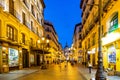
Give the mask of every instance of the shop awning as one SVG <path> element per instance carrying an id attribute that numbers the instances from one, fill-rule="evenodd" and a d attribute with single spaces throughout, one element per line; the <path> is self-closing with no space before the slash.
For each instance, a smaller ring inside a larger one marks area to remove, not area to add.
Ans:
<path id="1" fill-rule="evenodd" d="M 43 50 L 40 48 L 31 47 L 31 50 L 34 51 L 39 52 L 37 53 L 44 54 L 42 53 L 46 54 L 50 54 L 50 52 L 46 50 Z"/>

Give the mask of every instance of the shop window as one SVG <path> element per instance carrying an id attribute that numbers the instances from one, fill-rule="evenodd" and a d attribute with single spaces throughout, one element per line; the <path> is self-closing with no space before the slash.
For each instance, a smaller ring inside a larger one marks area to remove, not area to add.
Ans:
<path id="1" fill-rule="evenodd" d="M 108 62 L 111 63 L 116 63 L 116 50 L 114 46 L 110 46 L 108 49 Z"/>
<path id="2" fill-rule="evenodd" d="M 8 39 L 13 41 L 17 41 L 17 38 L 18 34 L 17 36 L 18 32 L 17 29 L 16 29 L 13 27 L 9 25 L 7 25 L 7 29 L 6 32 L 7 30 L 7 35 Z"/>
<path id="3" fill-rule="evenodd" d="M 117 29 L 118 27 L 118 13 L 116 13 L 114 17 L 111 19 L 110 24 L 109 32 L 111 32 Z"/>
<path id="4" fill-rule="evenodd" d="M 9 67 L 13 67 L 18 66 L 19 62 L 18 61 L 19 59 L 18 50 L 11 48 L 9 48 Z"/>

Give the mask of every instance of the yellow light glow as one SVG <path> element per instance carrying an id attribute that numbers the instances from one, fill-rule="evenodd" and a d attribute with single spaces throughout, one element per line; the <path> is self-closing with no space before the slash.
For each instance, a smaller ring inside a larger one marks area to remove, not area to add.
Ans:
<path id="1" fill-rule="evenodd" d="M 43 36 L 42 38 L 43 42 L 45 39 Z"/>
<path id="2" fill-rule="evenodd" d="M 6 49 L 6 47 L 3 47 L 3 51 L 7 50 Z"/>
<path id="3" fill-rule="evenodd" d="M 48 38 L 46 42 L 49 43 L 49 42 Z"/>
<path id="4" fill-rule="evenodd" d="M 109 33 L 111 34 L 107 34 L 107 36 L 103 38 L 102 39 L 102 45 L 104 45 L 115 41 L 119 39 L 120 39 L 120 34 L 118 33 Z"/>
<path id="5" fill-rule="evenodd" d="M 38 40 L 38 43 L 40 43 L 40 40 Z"/>

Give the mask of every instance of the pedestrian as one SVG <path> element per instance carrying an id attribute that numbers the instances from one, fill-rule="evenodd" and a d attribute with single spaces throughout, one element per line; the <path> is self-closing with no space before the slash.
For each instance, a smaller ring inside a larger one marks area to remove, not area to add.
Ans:
<path id="1" fill-rule="evenodd" d="M 90 74 L 92 69 L 92 65 L 89 61 L 88 63 L 89 72 Z"/>

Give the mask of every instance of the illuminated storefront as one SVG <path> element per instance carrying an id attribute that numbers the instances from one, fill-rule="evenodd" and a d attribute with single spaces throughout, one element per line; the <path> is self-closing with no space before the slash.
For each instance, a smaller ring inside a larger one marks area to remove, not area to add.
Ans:
<path id="1" fill-rule="evenodd" d="M 34 56 L 35 58 L 34 54 L 30 54 L 30 63 L 33 67 L 35 64 L 35 59 Z"/>
<path id="2" fill-rule="evenodd" d="M 9 63 L 9 67 L 11 68 L 16 67 L 18 68 L 19 64 L 19 59 L 18 50 L 11 48 L 9 48 L 9 58 L 8 56 L 9 60 L 8 59 Z"/>
<path id="3" fill-rule="evenodd" d="M 120 49 L 120 45 L 119 47 L 120 43 L 120 34 L 118 33 L 109 33 L 111 34 L 107 34 L 107 36 L 102 39 L 103 51 L 103 55 L 104 59 L 103 57 L 104 62 L 103 60 L 104 64 L 105 69 L 106 68 L 110 68 L 116 71 L 120 71 L 120 68 L 118 67 L 120 64 L 120 56 L 119 58 L 120 54 L 119 53 Z"/>

